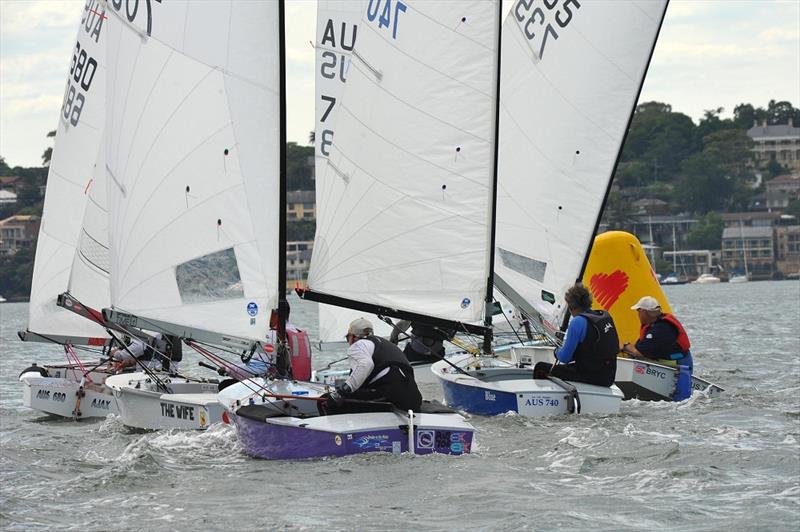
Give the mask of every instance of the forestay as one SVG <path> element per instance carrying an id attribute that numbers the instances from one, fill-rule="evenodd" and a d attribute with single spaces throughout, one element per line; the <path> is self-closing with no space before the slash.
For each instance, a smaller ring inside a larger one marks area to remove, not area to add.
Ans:
<path id="1" fill-rule="evenodd" d="M 489 270 L 489 246 L 496 90 L 498 11 L 495 1 L 445 2 L 372 0 L 365 2 L 356 45 L 341 102 L 337 102 L 336 131 L 324 179 L 318 186 L 318 221 L 308 287 L 313 291 L 451 320 L 480 321 Z"/>
<path id="2" fill-rule="evenodd" d="M 72 265 L 81 232 L 81 222 L 103 132 L 105 112 L 105 85 L 106 79 L 105 52 L 106 24 L 105 3 L 98 0 L 88 0 L 83 10 L 76 40 L 73 46 L 48 177 L 43 213 L 37 244 L 29 308 L 28 330 L 48 337 L 53 336 L 93 338 L 108 337 L 103 328 L 90 321 L 56 305 L 56 297 L 67 289 Z"/>
<path id="3" fill-rule="evenodd" d="M 666 0 L 647 2 L 620 1 L 522 0 L 516 1 L 503 27 L 499 173 L 495 273 L 525 299 L 554 327 L 559 326 L 566 310 L 562 294 L 578 279 L 602 208 L 620 147 L 627 129 L 666 8 Z"/>
<path id="4" fill-rule="evenodd" d="M 114 307 L 138 316 L 239 336 L 262 339 L 268 328 L 269 310 L 277 305 L 278 281 L 279 163 L 278 2 L 193 1 L 138 2 L 138 10 L 123 2 L 118 10 L 110 1 L 109 54 L 116 59 L 109 69 L 106 158 L 111 256 L 111 296 Z"/>
<path id="5" fill-rule="evenodd" d="M 365 4 L 364 2 L 349 0 L 318 0 L 317 7 L 316 73 L 315 83 L 316 95 L 315 111 L 317 119 L 315 133 L 315 179 L 318 192 L 325 189 L 324 183 L 328 179 L 339 179 L 333 171 L 329 176 L 327 162 L 335 132 L 337 105 L 340 101 L 350 64 L 352 51 L 358 35 L 358 27 Z M 319 308 L 319 340 L 324 343 L 341 341 L 349 323 L 356 318 L 364 316 L 363 312 L 349 310 L 320 303 Z M 385 323 L 371 318 L 377 335 L 388 336 L 392 330 Z M 321 194 L 318 193 L 317 208 L 317 216 L 324 208 Z"/>

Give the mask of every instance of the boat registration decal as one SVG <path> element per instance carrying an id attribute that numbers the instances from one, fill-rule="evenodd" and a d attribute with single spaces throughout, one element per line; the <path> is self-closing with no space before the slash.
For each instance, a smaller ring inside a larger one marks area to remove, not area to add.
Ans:
<path id="1" fill-rule="evenodd" d="M 178 405 L 160 402 L 162 417 L 166 417 L 194 421 L 195 419 L 195 410 L 193 406 Z"/>
<path id="2" fill-rule="evenodd" d="M 41 389 L 37 392 L 36 397 L 37 399 L 46 400 L 50 400 L 56 402 L 65 402 L 66 398 L 66 393 L 60 392 L 52 392 L 44 389 Z"/>
<path id="3" fill-rule="evenodd" d="M 341 446 L 342 444 L 342 440 L 341 436 L 337 434 L 334 439 L 335 443 L 337 446 Z"/>
<path id="4" fill-rule="evenodd" d="M 430 449 L 434 448 L 435 431 L 426 429 L 424 430 L 418 430 L 417 435 L 417 448 Z"/>
<path id="5" fill-rule="evenodd" d="M 495 401 L 496 399 L 496 395 L 493 393 L 489 391 L 485 391 L 484 396 L 485 394 L 485 400 L 488 401 Z"/>
<path id="6" fill-rule="evenodd" d="M 525 406 L 534 406 L 555 407 L 559 406 L 559 400 L 544 396 L 535 396 L 525 399 Z"/>

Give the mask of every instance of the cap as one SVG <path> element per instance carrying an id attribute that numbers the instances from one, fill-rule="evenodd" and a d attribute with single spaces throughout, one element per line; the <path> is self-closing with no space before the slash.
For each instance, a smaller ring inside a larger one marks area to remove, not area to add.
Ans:
<path id="1" fill-rule="evenodd" d="M 643 296 L 637 303 L 630 308 L 633 310 L 637 310 L 641 309 L 649 311 L 660 310 L 661 308 L 660 304 L 654 297 L 650 296 Z"/>
<path id="2" fill-rule="evenodd" d="M 367 335 L 372 334 L 374 329 L 372 323 L 368 320 L 364 318 L 358 318 L 350 323 L 348 330 L 348 334 L 350 334 L 359 337 Z"/>

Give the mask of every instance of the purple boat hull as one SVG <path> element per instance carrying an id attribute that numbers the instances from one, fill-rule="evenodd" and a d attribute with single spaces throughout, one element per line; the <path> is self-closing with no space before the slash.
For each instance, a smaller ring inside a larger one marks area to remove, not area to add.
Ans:
<path id="1" fill-rule="evenodd" d="M 237 415 L 235 421 L 240 443 L 246 453 L 257 458 L 270 459 L 300 459 L 330 456 L 341 456 L 373 452 L 385 452 L 400 453 L 408 451 L 408 433 L 406 427 L 402 428 L 398 424 L 391 428 L 335 432 L 300 426 L 294 426 L 253 419 Z M 458 455 L 470 452 L 473 433 L 469 430 L 456 430 L 437 428 L 427 428 L 423 426 L 414 428 L 415 454 L 421 455 L 435 453 Z"/>

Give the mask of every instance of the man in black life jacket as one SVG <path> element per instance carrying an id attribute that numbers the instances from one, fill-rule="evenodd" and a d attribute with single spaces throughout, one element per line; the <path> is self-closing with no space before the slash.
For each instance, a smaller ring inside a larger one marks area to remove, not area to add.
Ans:
<path id="1" fill-rule="evenodd" d="M 395 345 L 383 338 L 374 336 L 372 323 L 362 317 L 350 323 L 346 338 L 349 345 L 348 352 L 351 374 L 343 384 L 336 387 L 325 404 L 324 409 L 327 414 L 376 410 L 370 405 L 347 403 L 349 399 L 363 401 L 389 402 L 399 409 L 419 411 L 422 402 L 422 398 L 414 378 L 413 370 L 402 351 Z"/>
<path id="2" fill-rule="evenodd" d="M 534 369 L 534 378 L 542 378 L 549 374 L 560 379 L 604 386 L 611 386 L 614 382 L 616 370 L 616 357 L 619 351 L 619 341 L 616 328 L 610 315 L 605 311 L 591 310 L 592 298 L 588 290 L 581 284 L 576 284 L 566 292 L 565 298 L 571 317 L 563 345 L 553 353 L 562 364 L 553 366 L 547 363 L 537 363 Z"/>

